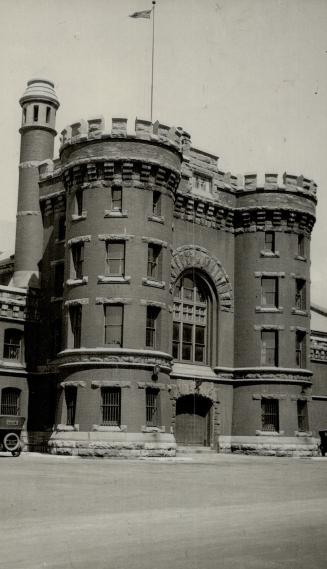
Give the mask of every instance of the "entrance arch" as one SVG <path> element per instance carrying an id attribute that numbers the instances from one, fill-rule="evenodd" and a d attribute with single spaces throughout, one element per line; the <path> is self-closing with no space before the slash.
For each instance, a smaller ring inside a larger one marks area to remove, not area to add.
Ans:
<path id="1" fill-rule="evenodd" d="M 199 394 L 188 394 L 178 398 L 176 402 L 176 412 L 175 435 L 177 444 L 184 445 L 210 446 L 211 438 L 211 430 L 212 400 Z"/>

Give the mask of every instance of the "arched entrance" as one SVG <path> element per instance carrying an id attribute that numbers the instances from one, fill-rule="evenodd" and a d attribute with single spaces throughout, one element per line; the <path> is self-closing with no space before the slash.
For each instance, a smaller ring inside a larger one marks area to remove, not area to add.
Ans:
<path id="1" fill-rule="evenodd" d="M 183 445 L 189 445 L 210 446 L 211 438 L 211 416 L 212 402 L 209 398 L 196 394 L 191 394 L 179 397 L 176 402 L 176 431 L 175 435 L 177 443 Z"/>

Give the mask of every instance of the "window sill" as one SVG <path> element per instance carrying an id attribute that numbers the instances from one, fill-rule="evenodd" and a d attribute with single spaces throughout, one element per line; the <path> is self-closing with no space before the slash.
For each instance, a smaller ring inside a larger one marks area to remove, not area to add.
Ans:
<path id="1" fill-rule="evenodd" d="M 256 430 L 255 433 L 258 436 L 282 436 L 284 435 L 284 431 L 270 431 L 260 430 Z"/>
<path id="2" fill-rule="evenodd" d="M 87 212 L 83 212 L 81 215 L 73 214 L 71 218 L 72 222 L 74 222 L 86 219 L 87 217 Z"/>
<path id="3" fill-rule="evenodd" d="M 294 436 L 299 437 L 312 437 L 312 432 L 310 431 L 294 431 Z"/>
<path id="4" fill-rule="evenodd" d="M 55 239 L 55 243 L 56 245 L 65 244 L 65 237 L 64 239 L 60 239 L 59 241 L 59 239 Z"/>
<path id="5" fill-rule="evenodd" d="M 165 433 L 165 426 L 156 427 L 146 426 L 142 426 L 141 431 L 141 432 L 146 433 Z"/>
<path id="6" fill-rule="evenodd" d="M 124 276 L 126 277 L 120 276 L 109 276 L 99 275 L 98 274 L 97 279 L 98 284 L 129 284 L 131 281 L 131 276 Z"/>
<path id="7" fill-rule="evenodd" d="M 295 255 L 294 258 L 296 260 L 302 261 L 303 262 L 307 262 L 307 258 L 303 256 L 299 255 Z"/>
<path id="8" fill-rule="evenodd" d="M 54 296 L 55 297 L 51 297 L 50 301 L 51 303 L 55 303 L 59 302 L 58 303 L 63 301 L 63 297 L 61 295 L 60 297 Z"/>
<path id="9" fill-rule="evenodd" d="M 144 286 L 148 286 L 156 288 L 164 289 L 166 284 L 165 281 L 161 281 L 153 280 L 150 278 L 142 278 L 142 283 Z"/>
<path id="10" fill-rule="evenodd" d="M 148 220 L 151 221 L 162 224 L 166 223 L 165 222 L 165 218 L 163 216 L 159 215 L 150 215 L 149 217 L 148 215 Z"/>
<path id="11" fill-rule="evenodd" d="M 280 255 L 279 251 L 274 252 L 270 251 L 261 250 L 260 253 L 260 257 L 266 257 L 275 258 L 279 258 L 280 256 Z"/>
<path id="12" fill-rule="evenodd" d="M 282 307 L 266 307 L 256 306 L 255 311 L 255 312 L 260 313 L 282 313 L 284 312 L 284 308 Z"/>
<path id="13" fill-rule="evenodd" d="M 82 285 L 86 285 L 88 282 L 88 276 L 84 276 L 80 279 L 69 279 L 65 282 L 68 287 L 72 287 Z"/>
<path id="14" fill-rule="evenodd" d="M 303 310 L 295 308 L 292 308 L 291 311 L 292 314 L 295 315 L 304 316 L 308 316 L 308 312 L 307 310 Z"/>
<path id="15" fill-rule="evenodd" d="M 116 426 L 96 425 L 95 423 L 92 427 L 92 431 L 105 432 L 126 432 L 127 430 L 127 426 L 125 425 Z"/>
<path id="16" fill-rule="evenodd" d="M 72 425 L 58 424 L 57 426 L 56 424 L 55 430 L 59 432 L 72 432 L 79 431 L 79 425 L 77 424 Z"/>
<path id="17" fill-rule="evenodd" d="M 111 210 L 105 210 L 104 213 L 104 217 L 107 218 L 127 218 L 128 216 L 128 211 L 126 210 L 119 211 Z"/>

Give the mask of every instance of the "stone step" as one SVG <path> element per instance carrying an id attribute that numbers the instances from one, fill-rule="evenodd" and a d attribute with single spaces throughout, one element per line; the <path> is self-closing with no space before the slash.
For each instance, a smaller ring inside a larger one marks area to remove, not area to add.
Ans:
<path id="1" fill-rule="evenodd" d="M 176 454 L 178 455 L 183 454 L 209 454 L 215 452 L 212 448 L 203 446 L 191 445 L 178 445 Z"/>

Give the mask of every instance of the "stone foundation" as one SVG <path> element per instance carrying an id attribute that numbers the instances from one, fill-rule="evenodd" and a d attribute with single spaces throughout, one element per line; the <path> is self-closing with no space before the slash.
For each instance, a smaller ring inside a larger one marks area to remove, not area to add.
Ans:
<path id="1" fill-rule="evenodd" d="M 168 457 L 176 455 L 176 443 L 173 435 L 171 434 L 157 432 L 153 433 L 135 433 L 113 432 L 59 432 L 55 431 L 51 437 L 48 444 L 50 454 L 65 455 L 71 455 L 85 457 L 117 457 L 124 458 L 153 457 Z"/>
<path id="2" fill-rule="evenodd" d="M 260 436 L 219 436 L 219 453 L 231 453 L 252 455 L 273 456 L 282 456 L 305 457 L 316 456 L 320 454 L 318 447 L 319 443 L 318 439 L 309 436 L 293 437 L 288 437 L 271 435 Z"/>

